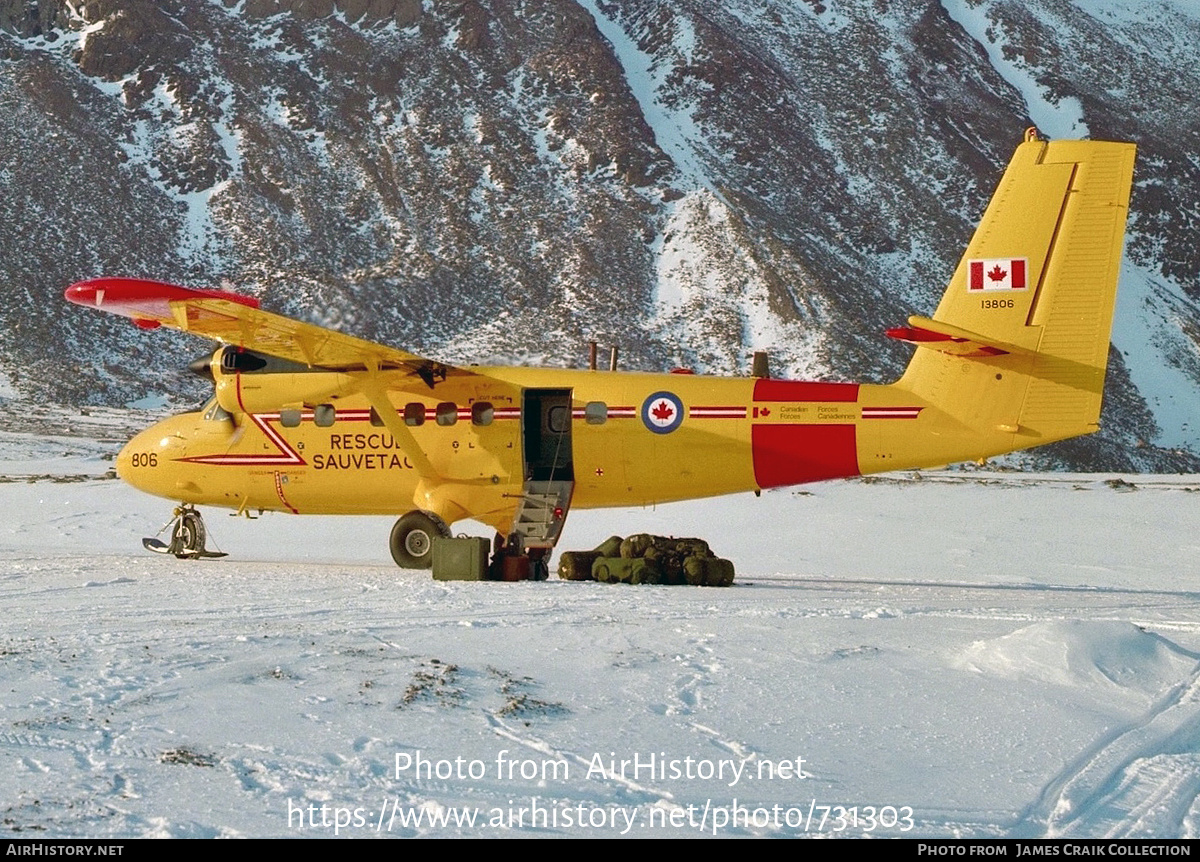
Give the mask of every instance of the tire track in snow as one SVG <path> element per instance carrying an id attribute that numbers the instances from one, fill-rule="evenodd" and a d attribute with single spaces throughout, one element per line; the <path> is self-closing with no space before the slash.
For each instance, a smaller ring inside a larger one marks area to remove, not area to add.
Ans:
<path id="1" fill-rule="evenodd" d="M 1046 785 L 1039 797 L 1022 815 L 1008 837 L 1156 837 L 1164 835 L 1195 837 L 1196 813 L 1200 803 L 1200 666 L 1196 666 L 1189 678 L 1168 691 L 1138 723 L 1118 728 L 1097 740 Z"/>

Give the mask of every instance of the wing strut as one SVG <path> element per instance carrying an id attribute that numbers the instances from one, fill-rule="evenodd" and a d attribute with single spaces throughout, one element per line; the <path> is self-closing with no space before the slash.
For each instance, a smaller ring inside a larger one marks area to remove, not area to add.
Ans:
<path id="1" fill-rule="evenodd" d="M 370 358 L 367 362 L 367 372 L 361 383 L 360 389 L 395 440 L 402 446 L 412 462 L 417 473 L 422 479 L 435 480 L 440 478 L 428 457 L 390 400 L 379 378 L 379 368 L 376 361 Z"/>

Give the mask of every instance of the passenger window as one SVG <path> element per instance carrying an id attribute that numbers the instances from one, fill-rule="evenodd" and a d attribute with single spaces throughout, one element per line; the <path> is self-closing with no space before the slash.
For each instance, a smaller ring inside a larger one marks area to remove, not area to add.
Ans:
<path id="1" fill-rule="evenodd" d="M 587 424 L 596 425 L 604 424 L 607 419 L 607 404 L 604 402 L 594 401 L 586 404 L 584 411 L 584 417 Z"/>
<path id="2" fill-rule="evenodd" d="M 298 427 L 301 422 L 301 411 L 296 409 L 286 409 L 280 411 L 280 422 L 283 427 L 291 428 Z"/>
<path id="3" fill-rule="evenodd" d="M 425 420 L 425 409 L 424 404 L 416 402 L 410 402 L 405 405 L 404 412 L 404 421 L 406 425 L 414 427 L 422 425 Z"/>
<path id="4" fill-rule="evenodd" d="M 336 410 L 332 404 L 319 404 L 314 409 L 314 423 L 319 427 L 330 427 L 336 422 Z"/>
<path id="5" fill-rule="evenodd" d="M 370 424 L 375 427 L 383 427 L 385 423 L 382 418 L 374 407 L 370 407 Z"/>
<path id="6" fill-rule="evenodd" d="M 481 426 L 486 426 L 492 423 L 494 416 L 494 410 L 493 405 L 489 402 L 476 402 L 472 407 L 472 420 L 473 424 Z"/>
<path id="7" fill-rule="evenodd" d="M 556 406 L 551 408 L 548 414 L 547 419 L 549 430 L 557 434 L 565 433 L 569 431 L 570 425 L 571 412 L 569 407 L 561 406 Z"/>
<path id="8" fill-rule="evenodd" d="M 450 426 L 456 424 L 457 420 L 458 409 L 456 404 L 451 402 L 440 402 L 436 408 L 436 421 L 439 426 Z"/>

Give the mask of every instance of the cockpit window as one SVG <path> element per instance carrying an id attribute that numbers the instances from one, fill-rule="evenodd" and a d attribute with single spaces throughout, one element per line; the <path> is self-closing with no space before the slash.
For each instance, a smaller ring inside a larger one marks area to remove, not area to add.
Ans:
<path id="1" fill-rule="evenodd" d="M 217 401 L 215 395 L 202 406 L 203 416 L 203 421 L 224 421 L 230 419 L 230 414 L 221 407 Z"/>
<path id="2" fill-rule="evenodd" d="M 217 395 L 210 395 L 208 400 L 198 407 L 189 411 L 185 411 L 181 415 L 188 413 L 200 413 L 205 421 L 223 421 L 229 418 L 229 412 L 217 404 Z"/>

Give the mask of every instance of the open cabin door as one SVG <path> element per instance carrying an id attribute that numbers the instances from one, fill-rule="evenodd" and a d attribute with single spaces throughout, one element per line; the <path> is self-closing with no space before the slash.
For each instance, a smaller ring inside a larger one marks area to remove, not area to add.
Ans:
<path id="1" fill-rule="evenodd" d="M 515 517 L 513 531 L 520 536 L 524 546 L 552 548 L 558 539 L 569 508 L 574 483 L 573 462 L 571 389 L 525 389 L 522 398 L 521 429 L 524 479 L 522 498 Z"/>

